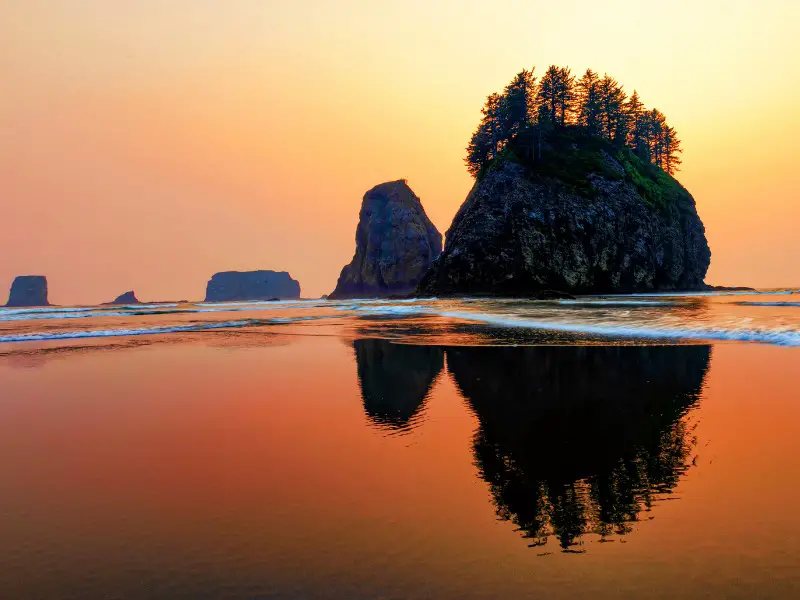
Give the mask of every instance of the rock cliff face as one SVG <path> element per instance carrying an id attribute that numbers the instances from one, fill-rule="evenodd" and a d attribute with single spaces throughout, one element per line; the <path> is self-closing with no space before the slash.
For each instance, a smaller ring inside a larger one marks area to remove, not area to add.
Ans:
<path id="1" fill-rule="evenodd" d="M 34 275 L 19 276 L 14 279 L 10 291 L 7 307 L 49 306 L 48 293 L 46 276 Z"/>
<path id="2" fill-rule="evenodd" d="M 434 259 L 442 252 L 442 236 L 428 218 L 419 200 L 404 180 L 382 183 L 368 191 L 363 198 L 356 234 L 356 250 L 352 262 L 343 268 L 331 298 L 380 297 L 412 293 Z"/>
<path id="3" fill-rule="evenodd" d="M 118 305 L 135 304 L 139 304 L 140 302 L 135 295 L 135 291 L 131 290 L 120 295 L 114 300 L 108 304 Z"/>
<path id="4" fill-rule="evenodd" d="M 295 280 L 286 272 L 278 272 L 267 270 L 240 272 L 234 271 L 215 273 L 207 285 L 205 301 L 236 301 L 282 299 L 295 299 L 300 297 L 300 287 L 299 282 Z"/>
<path id="5" fill-rule="evenodd" d="M 644 163 L 625 149 L 616 152 L 597 147 L 576 151 L 574 142 L 568 149 L 568 159 L 538 170 L 512 159 L 498 158 L 477 181 L 448 230 L 444 252 L 425 276 L 419 288 L 420 295 L 479 294 L 526 296 L 548 289 L 577 293 L 638 292 L 643 291 L 705 289 L 704 278 L 710 262 L 710 252 L 693 197 L 676 181 L 656 167 Z"/>

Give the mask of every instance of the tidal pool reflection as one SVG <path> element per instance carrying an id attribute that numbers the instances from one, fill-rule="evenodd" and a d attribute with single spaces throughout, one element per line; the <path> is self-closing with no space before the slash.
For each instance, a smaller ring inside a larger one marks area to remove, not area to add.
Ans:
<path id="1" fill-rule="evenodd" d="M 724 343 L 711 346 L 541 346 L 487 346 L 509 340 L 472 331 L 482 346 L 460 346 L 462 333 L 433 345 L 400 344 L 325 325 L 324 330 L 293 326 L 264 331 L 200 333 L 88 348 L 5 347 L 0 355 L 0 511 L 0 597 L 13 599 L 176 598 L 355 598 L 796 597 L 800 584 L 800 525 L 794 505 L 800 485 L 800 405 L 797 394 L 798 355 L 795 349 Z"/>
<path id="2" fill-rule="evenodd" d="M 365 411 L 374 424 L 391 429 L 402 430 L 412 425 L 422 406 L 434 381 L 444 367 L 444 351 L 438 347 L 395 344 L 379 339 L 361 339 L 353 342 L 357 367 L 358 377 Z"/>
<path id="3" fill-rule="evenodd" d="M 604 538 L 631 532 L 630 522 L 639 520 L 641 511 L 650 511 L 655 501 L 669 494 L 690 465 L 694 440 L 685 415 L 698 401 L 711 354 L 709 346 L 615 347 L 544 347 L 516 348 L 463 348 L 447 350 L 448 369 L 481 423 L 474 441 L 474 454 L 481 476 L 489 483 L 499 517 L 514 522 L 534 546 L 543 546 L 552 535 L 564 551 L 573 551 L 583 533 L 596 533 Z"/>
<path id="4" fill-rule="evenodd" d="M 514 522 L 533 547 L 545 545 L 552 535 L 565 552 L 580 552 L 582 534 L 599 534 L 604 542 L 632 531 L 631 523 L 641 519 L 641 512 L 650 512 L 657 501 L 668 497 L 691 464 L 694 439 L 687 415 L 698 401 L 710 360 L 711 346 L 629 346 L 449 347 L 403 345 L 376 339 L 355 340 L 354 345 L 365 410 L 374 423 L 393 428 L 413 428 L 416 416 L 446 358 L 449 373 L 480 422 L 473 441 L 475 461 L 481 477 L 489 484 L 498 517 Z"/>

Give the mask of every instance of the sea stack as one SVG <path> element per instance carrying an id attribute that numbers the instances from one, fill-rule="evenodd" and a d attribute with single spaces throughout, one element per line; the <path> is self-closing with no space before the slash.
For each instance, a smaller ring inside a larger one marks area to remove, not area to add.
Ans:
<path id="1" fill-rule="evenodd" d="M 330 294 L 329 299 L 408 295 L 412 293 L 431 264 L 440 254 L 442 249 L 442 236 L 427 216 L 420 201 L 404 180 L 399 180 L 380 184 L 368 191 L 363 198 L 356 233 L 356 249 L 352 261 L 342 269 L 335 290 Z"/>
<path id="2" fill-rule="evenodd" d="M 554 133 L 546 149 L 545 161 L 527 163 L 513 154 L 496 158 L 479 176 L 448 230 L 444 251 L 425 276 L 418 291 L 420 295 L 488 294 L 531 298 L 546 289 L 572 293 L 614 293 L 705 289 L 704 278 L 710 262 L 710 252 L 693 197 L 671 175 L 633 155 L 627 148 L 617 148 L 605 140 L 566 136 L 561 140 Z"/>
<path id="3" fill-rule="evenodd" d="M 286 272 L 277 272 L 268 270 L 241 272 L 232 271 L 215 273 L 207 285 L 205 301 L 209 302 L 224 301 L 241 301 L 287 299 L 296 299 L 300 297 L 300 284 Z"/>
<path id="4" fill-rule="evenodd" d="M 18 276 L 14 280 L 11 287 L 8 301 L 6 306 L 11 307 L 24 307 L 49 306 L 47 281 L 45 276 L 37 275 L 29 275 L 25 276 Z"/>
<path id="5" fill-rule="evenodd" d="M 133 290 L 131 290 L 120 295 L 114 300 L 108 304 L 116 305 L 129 304 L 140 304 L 140 302 L 137 298 Z"/>

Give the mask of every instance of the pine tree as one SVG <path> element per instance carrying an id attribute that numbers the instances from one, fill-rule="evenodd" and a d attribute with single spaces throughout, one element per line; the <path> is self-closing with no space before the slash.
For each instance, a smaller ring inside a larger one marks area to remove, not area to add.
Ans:
<path id="1" fill-rule="evenodd" d="M 554 66 L 550 66 L 540 81 L 536 101 L 537 120 L 541 124 L 557 123 L 558 101 L 558 79 L 559 77 L 558 68 Z"/>
<path id="2" fill-rule="evenodd" d="M 589 68 L 576 84 L 577 111 L 577 116 L 576 121 L 578 125 L 585 128 L 590 135 L 599 134 L 600 128 L 600 123 L 599 118 L 600 108 L 598 92 L 597 88 L 599 80 L 598 75 Z"/>
<path id="3" fill-rule="evenodd" d="M 643 150 L 645 144 L 646 138 L 642 117 L 645 111 L 644 106 L 639 97 L 638 92 L 635 90 L 624 106 L 624 111 L 628 125 L 626 139 L 626 143 L 632 150 L 638 154 Z"/>
<path id="4" fill-rule="evenodd" d="M 491 136 L 487 129 L 481 124 L 473 134 L 471 139 L 467 147 L 467 156 L 465 159 L 468 171 L 473 177 L 477 177 L 482 168 L 492 159 L 492 143 Z"/>
<path id="5" fill-rule="evenodd" d="M 616 135 L 620 135 L 620 120 L 623 119 L 622 112 L 622 107 L 625 100 L 625 94 L 618 82 L 613 78 L 606 74 L 599 82 L 597 86 L 600 109 L 599 113 L 601 134 L 609 140 L 614 140 Z"/>
<path id="6" fill-rule="evenodd" d="M 468 171 L 475 177 L 485 165 L 498 154 L 507 141 L 502 122 L 501 113 L 503 98 L 500 94 L 492 93 L 487 99 L 482 111 L 483 116 L 478 128 L 474 133 L 467 148 L 467 156 L 466 160 Z"/>
<path id="7" fill-rule="evenodd" d="M 666 120 L 663 114 L 656 109 L 652 109 L 648 114 L 648 142 L 650 150 L 650 158 L 652 162 L 663 169 L 664 167 L 664 142 L 663 133 L 666 127 Z"/>
<path id="8" fill-rule="evenodd" d="M 668 174 L 673 175 L 677 172 L 682 161 L 678 154 L 682 152 L 681 143 L 677 136 L 677 133 L 673 127 L 666 126 L 663 135 L 663 147 L 664 145 L 663 155 L 664 169 Z"/>
<path id="9" fill-rule="evenodd" d="M 572 123 L 575 110 L 574 99 L 575 101 L 575 78 L 568 67 L 562 67 L 558 69 L 557 90 L 558 111 L 559 111 L 558 121 L 560 125 L 564 126 L 568 123 Z"/>
<path id="10" fill-rule="evenodd" d="M 507 141 L 532 124 L 534 117 L 534 106 L 536 94 L 536 79 L 533 73 L 533 69 L 529 70 L 523 69 L 505 88 L 500 108 L 503 125 L 503 133 Z"/>

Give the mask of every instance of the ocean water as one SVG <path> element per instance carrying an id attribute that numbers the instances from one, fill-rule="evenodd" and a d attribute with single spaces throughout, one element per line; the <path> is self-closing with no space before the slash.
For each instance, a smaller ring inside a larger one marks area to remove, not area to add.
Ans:
<path id="1" fill-rule="evenodd" d="M 789 289 L 761 292 L 587 297 L 566 301 L 527 301 L 494 299 L 213 303 L 0 309 L 0 568 L 0 598 L 609 598 L 800 598 L 800 467 L 800 295 Z"/>

